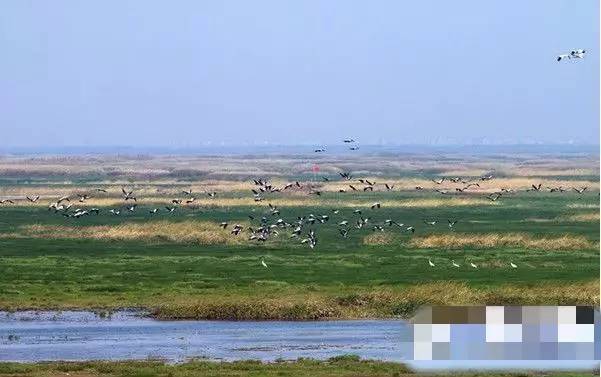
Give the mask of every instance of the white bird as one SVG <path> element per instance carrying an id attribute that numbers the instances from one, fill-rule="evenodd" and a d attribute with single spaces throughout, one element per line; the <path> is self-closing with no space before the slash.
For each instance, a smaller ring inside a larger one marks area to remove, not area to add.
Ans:
<path id="1" fill-rule="evenodd" d="M 458 268 L 461 266 L 459 265 L 458 265 L 453 259 L 452 262 L 452 266 Z"/>
<path id="2" fill-rule="evenodd" d="M 428 259 L 428 262 L 431 267 L 435 267 L 435 264 L 430 260 L 432 259 Z"/>
<path id="3" fill-rule="evenodd" d="M 477 269 L 478 268 L 477 265 L 472 262 L 470 262 L 470 266 Z"/>
<path id="4" fill-rule="evenodd" d="M 517 268 L 517 265 L 512 262 L 510 262 L 510 266 L 513 268 Z"/>
<path id="5" fill-rule="evenodd" d="M 261 261 L 261 265 L 266 268 L 268 268 L 268 266 L 263 259 Z"/>

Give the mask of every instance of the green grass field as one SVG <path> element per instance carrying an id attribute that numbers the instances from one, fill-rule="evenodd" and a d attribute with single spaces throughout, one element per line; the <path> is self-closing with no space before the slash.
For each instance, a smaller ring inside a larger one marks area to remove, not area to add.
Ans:
<path id="1" fill-rule="evenodd" d="M 272 216 L 267 205 L 270 200 L 285 202 L 286 194 L 275 194 L 256 204 L 207 206 L 150 216 L 148 210 L 161 205 L 140 200 L 135 212 L 112 217 L 108 212 L 109 207 L 100 207 L 102 213 L 79 218 L 66 218 L 47 210 L 45 206 L 0 206 L 0 308 L 5 309 L 42 308 L 94 308 L 143 307 L 152 309 L 156 316 L 174 318 L 266 319 L 271 318 L 302 319 L 325 318 L 385 317 L 410 314 L 415 307 L 424 304 L 473 304 L 477 303 L 516 304 L 598 304 L 599 249 L 598 192 L 534 193 L 521 192 L 509 195 L 495 202 L 482 202 L 480 194 L 475 205 L 468 202 L 477 196 L 444 196 L 434 192 L 404 191 L 384 192 L 369 193 L 325 193 L 318 197 L 312 195 L 308 206 L 280 206 L 280 215 Z M 310 214 L 331 216 L 324 224 L 304 225 L 302 238 L 311 228 L 317 232 L 318 243 L 314 250 L 289 237 L 291 229 L 278 229 L 280 234 L 263 243 L 248 241 L 248 232 L 240 233 L 235 243 L 179 241 L 158 236 L 145 239 L 114 239 L 100 235 L 95 238 L 83 237 L 84 230 L 97 225 L 116 226 L 163 220 L 175 223 L 192 221 L 242 223 L 258 228 L 261 216 L 293 222 L 298 217 Z M 468 237 L 478 235 L 522 234 L 539 243 L 483 245 L 478 244 L 437 247 L 416 247 L 415 242 L 431 235 Z M 370 222 L 362 230 L 351 226 L 359 216 L 352 212 L 359 207 Z M 416 227 L 414 234 L 383 223 L 387 218 Z M 341 237 L 337 224 L 343 220 L 350 221 L 348 238 Z M 382 202 L 382 209 L 349 206 L 350 202 L 369 203 Z M 35 224 L 50 227 L 41 234 L 28 232 L 27 227 Z M 219 200 L 249 196 L 248 192 L 227 192 Z M 436 200 L 434 205 L 416 206 L 398 204 L 431 200 Z M 384 232 L 371 230 L 374 224 L 384 224 Z M 452 229 L 447 226 L 447 220 L 459 220 Z M 424 224 L 424 220 L 439 222 L 433 226 Z M 451 267 L 451 259 L 462 266 L 458 268 Z M 468 201 L 463 205 L 452 205 L 457 200 Z M 261 267 L 262 258 L 270 268 Z M 428 258 L 437 266 L 429 267 Z"/>
<path id="2" fill-rule="evenodd" d="M 319 361 L 308 359 L 300 359 L 294 362 L 279 362 L 267 364 L 253 361 L 245 361 L 229 363 L 221 363 L 201 361 L 197 361 L 180 364 L 165 364 L 161 362 L 149 361 L 109 362 L 71 362 L 27 364 L 0 363 L 0 376 L 47 377 L 67 376 L 78 377 L 95 377 L 99 376 L 114 377 L 144 376 L 148 377 L 159 376 L 181 377 L 194 376 L 219 377 L 224 376 L 254 376 L 259 377 L 282 376 L 301 376 L 324 377 L 360 376 L 369 377 L 438 376 L 447 375 L 465 377 L 484 375 L 488 377 L 502 376 L 507 377 L 516 376 L 527 377 L 540 375 L 540 373 L 511 372 L 455 373 L 446 374 L 442 373 L 414 373 L 403 365 L 396 363 L 373 361 L 363 361 L 351 356 L 342 356 L 323 361 Z M 568 372 L 544 373 L 545 376 L 561 377 L 594 376 L 595 372 Z"/>

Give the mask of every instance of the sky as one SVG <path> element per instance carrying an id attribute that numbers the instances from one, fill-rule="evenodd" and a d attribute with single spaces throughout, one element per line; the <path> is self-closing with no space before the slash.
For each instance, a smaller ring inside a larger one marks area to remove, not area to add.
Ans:
<path id="1" fill-rule="evenodd" d="M 233 145 L 296 144 L 331 145 L 350 137 L 364 144 L 599 143 L 599 0 L 447 0 L 378 1 L 322 0 L 284 1 L 279 0 L 149 1 L 9 0 L 0 2 L 0 145 L 18 147 L 115 145 L 189 147 L 208 145 Z M 578 48 L 588 49 L 585 59 L 556 62 L 556 55 Z"/>

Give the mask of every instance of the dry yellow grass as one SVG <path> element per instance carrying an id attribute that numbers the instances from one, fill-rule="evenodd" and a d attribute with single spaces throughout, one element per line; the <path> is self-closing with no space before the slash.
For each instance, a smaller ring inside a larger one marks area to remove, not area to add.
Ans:
<path id="1" fill-rule="evenodd" d="M 343 208 L 369 208 L 374 201 L 354 200 L 352 194 L 345 193 L 336 198 L 322 198 L 304 193 L 295 193 L 281 197 L 265 198 L 262 202 L 257 202 L 250 196 L 229 198 L 219 197 L 214 198 L 202 197 L 197 198 L 193 203 L 185 206 L 218 207 L 257 206 L 264 206 L 268 203 L 281 207 L 328 206 Z M 484 198 L 466 197 L 444 197 L 442 198 L 434 198 L 382 201 L 382 206 L 390 208 L 420 208 L 474 206 L 494 206 L 500 204 Z M 73 203 L 75 207 L 87 207 L 118 206 L 135 203 L 131 201 L 125 202 L 121 197 L 93 197 L 82 203 L 75 201 Z M 142 205 L 154 204 L 159 205 L 170 205 L 174 195 L 158 196 L 154 196 L 141 197 L 136 203 Z M 56 201 L 57 197 L 43 197 L 35 203 L 21 199 L 16 200 L 11 206 L 40 207 L 47 207 L 52 202 Z M 177 197 L 186 199 L 182 194 Z"/>
<path id="2" fill-rule="evenodd" d="M 368 235 L 363 238 L 363 244 L 368 245 L 386 245 L 392 243 L 393 239 L 393 238 L 392 234 L 388 233 L 379 232 L 375 232 L 369 235 Z"/>
<path id="3" fill-rule="evenodd" d="M 565 235 L 555 237 L 535 238 L 527 234 L 517 233 L 498 233 L 476 234 L 465 234 L 457 233 L 455 234 L 439 234 L 412 238 L 409 242 L 410 246 L 418 248 L 448 248 L 452 249 L 469 247 L 474 248 L 515 247 L 547 250 L 570 250 L 589 249 L 595 246 L 583 236 Z"/>
<path id="4" fill-rule="evenodd" d="M 599 222 L 600 220 L 600 216 L 599 212 L 594 212 L 590 213 L 584 213 L 568 215 L 564 216 L 559 219 L 567 221 L 584 222 Z"/>
<path id="5" fill-rule="evenodd" d="M 156 221 L 141 223 L 131 223 L 116 225 L 87 226 L 79 227 L 33 224 L 20 227 L 21 236 L 45 238 L 89 239 L 108 240 L 131 240 L 166 241 L 180 243 L 195 243 L 207 245 L 220 244 L 239 244 L 247 240 L 243 235 L 235 236 L 231 235 L 229 230 L 221 228 L 218 224 L 206 221 L 195 221 L 189 220 L 184 222 Z"/>
<path id="6" fill-rule="evenodd" d="M 521 285 L 506 285 L 491 287 L 473 287 L 463 283 L 448 281 L 438 281 L 394 288 L 380 286 L 367 289 L 363 287 L 341 293 L 339 288 L 329 292 L 310 291 L 293 288 L 286 288 L 275 297 L 266 296 L 264 290 L 238 295 L 225 295 L 219 292 L 195 296 L 175 297 L 165 297 L 160 300 L 161 304 L 152 311 L 155 317 L 165 319 L 274 320 L 358 319 L 363 318 L 410 317 L 419 306 L 428 305 L 599 305 L 599 280 L 567 284 L 541 283 L 535 286 Z M 153 297 L 152 306 L 157 302 Z"/>

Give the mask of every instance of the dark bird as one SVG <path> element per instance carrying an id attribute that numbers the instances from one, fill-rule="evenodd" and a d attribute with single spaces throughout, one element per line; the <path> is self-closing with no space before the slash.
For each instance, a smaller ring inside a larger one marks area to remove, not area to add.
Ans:
<path id="1" fill-rule="evenodd" d="M 354 143 L 355 141 L 355 140 L 351 138 L 349 139 L 344 139 L 343 142 L 346 143 Z"/>
<path id="2" fill-rule="evenodd" d="M 577 188 L 573 188 L 573 190 L 579 194 L 583 194 L 587 189 L 587 187 L 583 187 L 579 189 Z"/>
<path id="3" fill-rule="evenodd" d="M 351 180 L 352 178 L 351 174 L 349 173 L 351 172 L 339 172 L 339 175 L 343 178 L 347 180 Z"/>
<path id="4" fill-rule="evenodd" d="M 124 198 L 125 201 L 130 200 L 138 201 L 136 200 L 138 199 L 134 196 L 133 195 L 133 190 L 128 192 L 122 186 L 122 191 Z"/>
<path id="5" fill-rule="evenodd" d="M 385 182 L 385 186 L 388 191 L 392 190 L 394 187 L 394 185 L 390 185 L 386 183 Z"/>

